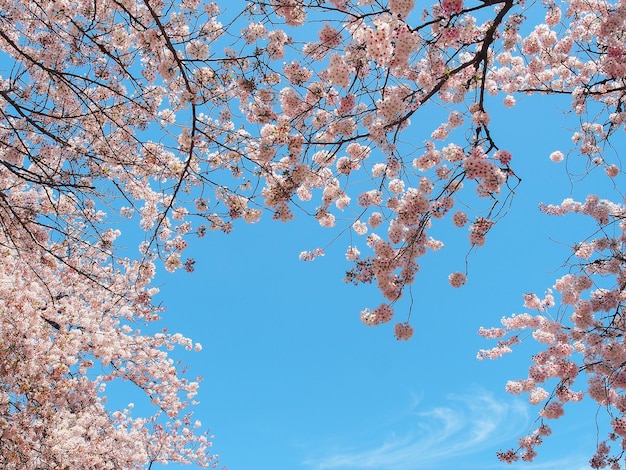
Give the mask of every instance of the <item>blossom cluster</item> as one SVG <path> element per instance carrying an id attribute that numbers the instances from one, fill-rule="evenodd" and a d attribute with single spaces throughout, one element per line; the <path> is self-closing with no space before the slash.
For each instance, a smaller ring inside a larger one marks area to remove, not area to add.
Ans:
<path id="1" fill-rule="evenodd" d="M 362 310 L 361 318 L 368 326 L 389 323 L 395 308 L 416 280 L 421 258 L 444 248 L 446 219 L 469 237 L 468 250 L 483 246 L 518 184 L 513 155 L 500 144 L 493 108 L 514 108 L 521 95 L 570 95 L 572 112 L 581 119 L 571 144 L 584 158 L 589 172 L 600 167 L 616 188 L 623 170 L 606 151 L 614 134 L 625 128 L 626 10 L 622 2 L 571 1 L 566 10 L 553 1 L 531 5 L 543 12 L 527 16 L 523 2 L 443 0 L 415 9 L 415 0 L 305 2 L 301 0 L 248 1 L 244 11 L 231 15 L 216 3 L 196 0 L 100 2 L 22 0 L 3 3 L 0 51 L 9 64 L 0 80 L 0 244 L 5 261 L 1 276 L 22 289 L 3 291 L 2 353 L 11 359 L 1 405 L 17 411 L 24 400 L 55 403 L 40 416 L 9 412 L 1 452 L 7 466 L 28 468 L 34 455 L 50 455 L 49 466 L 91 469 L 99 456 L 121 469 L 166 459 L 212 465 L 208 438 L 196 434 L 190 420 L 176 419 L 187 409 L 179 394 L 193 398 L 198 384 L 181 377 L 161 351 L 177 345 L 197 349 L 178 335 L 141 336 L 130 324 L 158 319 L 150 285 L 157 269 L 194 271 L 194 260 L 184 256 L 191 235 L 205 236 L 208 230 L 232 231 L 239 222 L 256 223 L 265 212 L 282 223 L 306 213 L 322 227 L 349 235 L 347 282 L 374 284 L 385 300 L 378 308 Z M 510 383 L 511 393 L 528 393 L 532 403 L 543 404 L 541 419 L 556 419 L 563 413 L 562 404 L 580 399 L 571 384 L 582 366 L 590 377 L 588 393 L 595 401 L 618 411 L 611 423 L 615 436 L 624 434 L 620 337 L 622 329 L 623 233 L 624 208 L 604 197 L 590 196 L 584 201 L 540 206 L 547 215 L 587 215 L 603 229 L 572 247 L 572 259 L 580 269 L 561 277 L 544 297 L 526 293 L 524 307 L 538 313 L 507 318 L 500 329 L 481 329 L 481 334 L 499 343 L 479 356 L 493 358 L 509 352 L 521 340 L 516 330 L 526 329 L 547 351 L 534 357 L 528 378 Z M 101 399 L 104 380 L 132 380 L 169 416 L 138 421 L 129 410 L 109 413 Z M 146 232 L 135 261 L 120 256 L 121 233 L 110 228 L 119 216 Z M 549 428 L 543 427 L 520 443 L 521 459 L 530 460 Z M 408 340 L 414 333 L 407 316 L 393 327 L 397 340 Z M 592 461 L 596 469 L 610 462 L 608 444 L 601 443 Z M 573 311 L 563 322 L 548 319 L 556 302 Z M 53 430 L 49 440 L 35 441 L 40 423 Z M 461 287 L 468 279 L 456 271 L 447 278 L 453 287 Z M 574 154 L 562 148 L 549 155 L 557 163 Z M 98 365 L 108 368 L 101 380 L 86 374 Z M 300 254 L 305 261 L 325 253 L 319 249 Z M 553 394 L 545 395 L 548 380 L 560 382 Z M 501 459 L 512 462 L 519 453 L 502 452 Z M 414 135 L 416 127 L 431 137 L 424 141 Z M 32 282 L 32 288 L 15 280 L 19 276 Z M 62 458 L 70 443 L 77 452 Z M 87 429 L 105 429 L 95 437 Z"/>
<path id="2" fill-rule="evenodd" d="M 550 288 L 542 299 L 534 293 L 523 294 L 524 306 L 537 314 L 525 313 L 502 319 L 503 328 L 480 329 L 479 334 L 486 338 L 497 339 L 498 345 L 490 350 L 480 351 L 478 357 L 495 359 L 504 353 L 512 352 L 511 346 L 520 342 L 519 332 L 526 329 L 531 331 L 531 337 L 546 349 L 534 355 L 526 378 L 507 382 L 506 389 L 511 394 L 527 393 L 530 404 L 543 406 L 538 415 L 542 424 L 533 434 L 521 439 L 519 448 L 500 453 L 499 458 L 506 462 L 534 459 L 546 425 L 542 421 L 561 418 L 565 413 L 565 404 L 582 400 L 585 394 L 609 411 L 611 417 L 608 441 L 599 442 L 596 452 L 590 461 L 592 468 L 603 468 L 619 458 L 612 456 L 609 441 L 619 441 L 618 456 L 626 442 L 626 396 L 623 392 L 626 381 L 626 373 L 623 368 L 626 358 L 622 340 L 626 327 L 621 305 L 626 299 L 623 288 L 626 265 L 626 225 L 622 222 L 625 206 L 604 201 L 591 194 L 584 203 L 568 199 L 560 205 L 544 206 L 543 211 L 550 215 L 581 214 L 591 218 L 606 236 L 582 242 L 572 248 L 578 261 L 578 273 L 568 273 L 557 279 L 553 287 L 562 308 L 569 308 L 569 315 L 559 315 L 556 320 L 549 312 L 558 302 Z M 587 390 L 573 390 L 581 374 L 587 375 Z M 619 222 L 619 232 L 614 236 L 608 235 L 606 227 Z M 551 393 L 544 388 L 550 383 L 556 383 Z"/>

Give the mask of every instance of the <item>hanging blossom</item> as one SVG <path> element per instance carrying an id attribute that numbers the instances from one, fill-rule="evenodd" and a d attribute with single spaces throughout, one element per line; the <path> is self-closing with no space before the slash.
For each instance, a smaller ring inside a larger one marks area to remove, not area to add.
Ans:
<path id="1" fill-rule="evenodd" d="M 213 465 L 208 437 L 197 433 L 179 396 L 194 396 L 197 381 L 186 382 L 159 351 L 190 344 L 180 336 L 140 336 L 133 323 L 158 319 L 150 285 L 158 269 L 193 271 L 194 261 L 183 255 L 192 237 L 204 237 L 211 231 L 231 232 L 240 223 L 255 223 L 264 215 L 285 223 L 300 214 L 312 217 L 321 228 L 348 236 L 346 282 L 374 285 L 383 299 L 377 307 L 362 309 L 361 318 L 366 325 L 384 325 L 396 317 L 395 336 L 402 341 L 411 337 L 410 310 L 400 319 L 397 310 L 419 278 L 422 258 L 439 254 L 455 231 L 466 237 L 469 252 L 484 245 L 508 208 L 518 184 L 515 159 L 494 122 L 499 107 L 514 110 L 521 95 L 570 95 L 572 115 L 581 118 L 568 149 L 555 149 L 550 158 L 556 162 L 580 156 L 588 173 L 597 170 L 616 188 L 622 173 L 620 162 L 605 151 L 626 121 L 624 102 L 626 12 L 621 2 L 573 2 L 565 9 L 553 1 L 527 5 L 510 0 L 475 2 L 444 0 L 417 8 L 413 0 L 305 2 L 301 0 L 249 1 L 244 12 L 221 11 L 217 2 L 181 1 L 36 1 L 3 2 L 0 24 L 0 49 L 8 64 L 0 83 L 0 245 L 7 260 L 6 279 L 11 286 L 17 274 L 37 285 L 38 298 L 22 298 L 23 293 L 8 291 L 2 331 L 15 332 L 3 355 L 12 358 L 6 373 L 5 419 L 11 431 L 2 438 L 4 465 L 29 469 L 42 466 L 91 468 L 99 457 L 125 469 L 169 460 Z M 520 339 L 513 329 L 528 329 L 535 340 L 551 349 L 520 387 L 541 405 L 547 377 L 563 381 L 542 410 L 544 420 L 560 417 L 563 403 L 578 396 L 571 386 L 574 354 L 618 361 L 619 349 L 592 328 L 604 320 L 607 334 L 619 331 L 621 291 L 593 281 L 598 276 L 621 278 L 620 237 L 581 240 L 570 258 L 585 268 L 554 283 L 560 304 L 573 308 L 571 332 L 546 319 L 556 300 L 527 293 L 524 302 L 536 315 L 512 317 L 500 330 L 485 329 L 499 344 L 481 355 L 494 358 L 511 351 Z M 104 388 L 88 371 L 100 365 L 108 369 L 103 378 L 134 382 L 161 410 L 142 422 L 129 410 L 106 410 Z M 584 201 L 540 206 L 547 215 L 575 213 L 590 216 L 604 228 L 621 222 L 621 204 L 593 196 Z M 618 383 L 621 371 L 614 362 L 608 387 L 605 372 L 591 368 L 590 396 L 622 411 Z M 135 259 L 121 256 L 125 229 L 117 233 L 118 215 L 127 223 L 137 223 L 144 234 Z M 550 432 L 542 427 L 519 445 L 523 459 L 533 459 L 535 445 Z M 600 444 L 593 465 L 613 464 L 607 444 Z M 62 457 L 72 441 L 60 431 L 69 429 L 79 435 L 76 454 Z M 36 440 L 41 418 L 55 433 L 52 441 Z M 450 274 L 449 283 L 458 288 L 469 281 L 467 269 Z M 97 443 L 86 429 L 105 429 L 109 444 Z M 54 412 L 36 416 L 40 402 L 54 403 Z M 624 430 L 617 412 L 611 425 L 616 436 Z M 90 416 L 77 416 L 77 409 L 92 410 L 93 426 L 87 426 Z M 315 249 L 301 255 L 307 261 L 324 253 Z M 515 451 L 502 453 L 504 461 L 521 455 Z M 130 361 L 127 350 L 138 354 L 138 363 Z M 414 138 L 417 127 L 428 139 Z M 19 368 L 20 363 L 32 365 L 30 372 Z M 431 113 L 439 103 L 447 111 Z M 110 442 L 121 442 L 117 454 Z"/>
<path id="2" fill-rule="evenodd" d="M 626 397 L 623 392 L 626 379 L 624 368 L 626 357 L 622 340 L 626 327 L 626 322 L 622 305 L 626 299 L 625 285 L 626 239 L 625 207 L 590 195 L 583 204 L 569 199 L 558 205 L 543 205 L 543 211 L 550 215 L 581 214 L 594 220 L 603 236 L 582 242 L 572 247 L 578 272 L 569 273 L 557 279 L 553 287 L 558 295 L 556 299 L 551 288 L 542 299 L 534 293 L 523 294 L 524 307 L 536 313 L 525 313 L 503 318 L 501 328 L 480 329 L 479 334 L 485 338 L 498 340 L 497 347 L 480 351 L 478 357 L 494 359 L 512 351 L 512 346 L 519 343 L 520 331 L 530 330 L 530 337 L 543 346 L 544 350 L 534 355 L 526 378 L 510 381 L 506 385 L 507 392 L 518 395 L 526 393 L 530 404 L 542 406 L 539 412 L 539 428 L 519 441 L 519 447 L 497 454 L 502 461 L 531 460 L 536 456 L 536 448 L 550 432 L 549 420 L 559 419 L 565 415 L 565 404 L 582 400 L 585 393 L 612 416 L 606 440 L 599 440 L 596 451 L 590 461 L 591 468 L 619 467 L 625 445 Z M 555 318 L 549 311 L 557 305 L 557 298 L 568 313 Z M 586 377 L 586 388 L 579 390 L 574 389 L 582 385 L 580 376 Z M 551 393 L 545 388 L 556 381 Z M 609 227 L 615 227 L 615 234 L 610 236 Z M 612 450 L 611 443 L 617 444 Z"/>

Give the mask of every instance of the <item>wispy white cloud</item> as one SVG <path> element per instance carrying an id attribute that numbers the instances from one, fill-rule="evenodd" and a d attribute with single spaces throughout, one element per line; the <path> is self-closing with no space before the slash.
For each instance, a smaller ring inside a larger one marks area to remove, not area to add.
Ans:
<path id="1" fill-rule="evenodd" d="M 521 401 L 498 401 L 489 393 L 483 390 L 475 390 L 468 394 L 447 396 L 444 405 L 424 410 L 420 403 L 416 403 L 402 418 L 380 430 L 381 434 L 386 434 L 386 439 L 380 438 L 377 443 L 372 436 L 369 447 L 345 448 L 307 460 L 305 464 L 317 470 L 346 469 L 407 470 L 434 468 L 470 468 L 471 459 L 467 459 L 466 465 L 458 466 L 464 458 L 501 444 L 504 448 L 515 442 L 515 438 L 527 431 L 530 423 L 527 405 Z M 394 431 L 394 427 L 405 430 L 401 434 Z"/>

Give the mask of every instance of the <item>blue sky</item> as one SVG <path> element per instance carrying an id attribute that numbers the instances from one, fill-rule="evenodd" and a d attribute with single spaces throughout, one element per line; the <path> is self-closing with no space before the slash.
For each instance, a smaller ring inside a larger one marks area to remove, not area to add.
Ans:
<path id="1" fill-rule="evenodd" d="M 189 367 L 189 376 L 203 375 L 195 416 L 215 435 L 214 450 L 230 470 L 380 470 L 525 468 L 530 469 L 586 469 L 596 446 L 595 407 L 588 402 L 566 406 L 566 416 L 553 424 L 554 435 L 545 441 L 534 464 L 499 464 L 494 453 L 516 446 L 516 440 L 533 428 L 537 408 L 529 405 L 525 397 L 508 396 L 503 389 L 507 381 L 526 377 L 530 356 L 536 349 L 532 341 L 526 341 L 511 355 L 494 362 L 476 360 L 477 350 L 495 345 L 477 335 L 478 327 L 499 326 L 500 317 L 524 312 L 522 294 L 531 291 L 540 294 L 553 285 L 571 245 L 592 232 L 592 225 L 581 217 L 550 218 L 538 212 L 538 202 L 559 203 L 566 197 L 583 199 L 587 193 L 608 190 L 608 179 L 603 173 L 587 178 L 582 186 L 572 186 L 564 163 L 554 164 L 547 158 L 554 149 L 571 150 L 571 131 L 577 120 L 563 116 L 569 99 L 517 97 L 518 105 L 509 111 L 500 107 L 503 96 L 489 98 L 487 105 L 495 111 L 490 131 L 499 144 L 513 153 L 512 167 L 522 179 L 509 214 L 488 234 L 486 246 L 469 254 L 468 284 L 459 290 L 449 287 L 447 274 L 464 270 L 468 246 L 467 233 L 448 224 L 432 233 L 446 244 L 445 248 L 424 258 L 413 291 L 414 304 L 411 321 L 416 333 L 410 342 L 397 342 L 393 336 L 392 324 L 368 328 L 358 318 L 363 307 L 375 307 L 382 301 L 374 286 L 354 286 L 343 283 L 344 272 L 350 267 L 343 254 L 350 241 L 341 237 L 328 248 L 326 256 L 309 263 L 298 260 L 299 252 L 325 245 L 337 235 L 298 213 L 292 223 L 274 222 L 267 216 L 257 225 L 236 224 L 232 234 L 210 233 L 204 239 L 191 241 L 188 254 L 197 260 L 195 273 L 159 274 L 156 283 L 162 288 L 158 298 L 167 308 L 160 326 L 183 333 L 204 346 L 200 353 L 175 352 Z M 437 124 L 418 112 L 413 119 L 410 142 L 420 146 Z M 396 320 L 404 322 L 408 305 L 399 303 Z M 581 158 L 574 154 L 568 164 L 570 171 L 576 172 Z M 136 399 L 126 394 L 113 400 Z"/>
<path id="2" fill-rule="evenodd" d="M 523 468 L 534 469 L 584 469 L 596 446 L 595 407 L 588 402 L 566 406 L 566 416 L 553 423 L 554 433 L 541 447 L 535 463 L 509 466 L 498 462 L 494 452 L 514 447 L 517 439 L 532 429 L 537 410 L 522 397 L 505 394 L 505 381 L 526 377 L 530 356 L 536 345 L 529 339 L 512 354 L 497 361 L 477 361 L 477 350 L 495 345 L 477 335 L 478 327 L 498 326 L 501 316 L 524 312 L 522 294 L 531 291 L 541 294 L 553 284 L 572 244 L 591 232 L 592 225 L 581 217 L 550 218 L 537 211 L 538 202 L 559 203 L 564 197 L 584 198 L 585 188 L 573 190 L 563 164 L 552 163 L 547 156 L 555 149 L 571 149 L 570 133 L 562 128 L 574 126 L 554 100 L 544 97 L 520 99 L 519 107 L 499 112 L 491 133 L 514 154 L 513 167 L 522 180 L 510 213 L 489 233 L 486 245 L 469 256 L 469 283 L 457 291 L 448 285 L 447 274 L 464 268 L 467 240 L 464 230 L 449 229 L 439 232 L 447 247 L 425 257 L 413 291 L 415 303 L 411 320 L 416 332 L 411 341 L 399 343 L 393 337 L 392 324 L 368 328 L 358 320 L 361 308 L 378 305 L 381 299 L 373 286 L 357 287 L 343 283 L 343 273 L 349 266 L 342 255 L 349 241 L 340 238 L 329 249 L 326 256 L 309 263 L 298 260 L 299 251 L 325 245 L 335 233 L 318 227 L 316 223 L 301 216 L 287 225 L 267 219 L 254 226 L 238 225 L 230 235 L 215 233 L 191 243 L 190 252 L 197 260 L 195 273 L 162 274 L 160 299 L 168 308 L 162 324 L 203 344 L 201 353 L 179 354 L 190 367 L 189 375 L 204 375 L 196 415 L 215 435 L 214 450 L 230 470 L 284 469 L 289 470 L 378 470 Z M 584 180 L 588 190 L 597 192 L 607 188 L 608 178 L 602 173 Z M 577 155 L 571 156 L 570 169 L 575 171 Z M 396 314 L 401 321 L 405 311 L 398 307 Z"/>
<path id="3" fill-rule="evenodd" d="M 432 232 L 447 245 L 442 250 L 424 256 L 413 291 L 414 304 L 411 321 L 416 333 L 409 342 L 397 342 L 393 336 L 393 324 L 367 328 L 358 317 L 364 307 L 375 307 L 382 301 L 374 286 L 355 286 L 343 283 L 344 272 L 351 267 L 343 255 L 350 240 L 340 237 L 314 262 L 299 261 L 299 252 L 327 245 L 337 233 L 300 214 L 288 225 L 273 221 L 267 216 L 256 225 L 236 224 L 232 234 L 210 233 L 202 240 L 191 240 L 187 255 L 196 259 L 196 272 L 168 274 L 162 269 L 155 282 L 162 289 L 156 300 L 168 307 L 158 327 L 180 332 L 203 345 L 202 352 L 173 351 L 189 368 L 188 376 L 203 375 L 195 416 L 215 434 L 214 450 L 229 470 L 284 470 L 551 469 L 586 470 L 596 442 L 595 416 L 598 409 L 588 402 L 566 406 L 566 416 L 553 423 L 554 435 L 545 441 L 534 464 L 499 464 L 494 453 L 515 446 L 517 439 L 533 428 L 537 407 L 530 406 L 525 397 L 510 396 L 503 390 L 507 380 L 525 378 L 531 354 L 537 349 L 532 340 L 520 345 L 513 354 L 496 361 L 477 361 L 477 351 L 495 345 L 477 335 L 479 327 L 499 326 L 500 317 L 524 312 L 522 294 L 531 291 L 542 294 L 562 273 L 559 269 L 571 251 L 568 247 L 593 231 L 591 222 L 580 217 L 550 218 L 538 212 L 538 202 L 559 203 L 567 196 L 582 200 L 589 191 L 611 198 L 609 179 L 600 171 L 574 186 L 568 176 L 565 162 L 556 165 L 547 158 L 555 149 L 572 149 L 570 137 L 577 120 L 563 115 L 569 100 L 546 97 L 517 97 L 518 105 L 509 111 L 502 108 L 500 96 L 488 98 L 487 106 L 495 111 L 490 132 L 500 145 L 513 153 L 512 167 L 522 179 L 509 214 L 488 234 L 486 246 L 469 254 L 468 282 L 461 290 L 449 287 L 448 273 L 464 270 L 468 243 L 466 231 L 445 224 Z M 410 132 L 412 143 L 419 147 L 438 124 L 427 111 L 415 114 Z M 111 405 L 142 401 L 141 391 L 111 385 Z M 571 173 L 584 166 L 575 152 L 568 163 Z M 406 320 L 406 300 L 396 307 L 396 321 Z"/>

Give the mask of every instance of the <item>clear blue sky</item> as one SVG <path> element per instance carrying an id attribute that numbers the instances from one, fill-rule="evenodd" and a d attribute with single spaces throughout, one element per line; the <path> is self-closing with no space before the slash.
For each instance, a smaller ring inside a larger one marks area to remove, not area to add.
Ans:
<path id="1" fill-rule="evenodd" d="M 197 260 L 195 273 L 161 274 L 156 281 L 162 285 L 159 298 L 168 308 L 161 325 L 184 334 L 203 345 L 201 353 L 174 353 L 190 366 L 189 376 L 203 375 L 196 416 L 215 434 L 214 449 L 229 470 L 382 470 L 523 468 L 534 469 L 584 469 L 595 448 L 595 407 L 588 402 L 566 406 L 566 416 L 552 425 L 556 433 L 541 446 L 535 463 L 509 466 L 498 462 L 494 453 L 515 446 L 517 439 L 533 428 L 537 408 L 503 390 L 507 380 L 525 378 L 534 343 L 528 340 L 514 354 L 494 362 L 476 360 L 477 350 L 495 345 L 477 335 L 478 327 L 499 326 L 500 317 L 524 312 L 522 294 L 531 291 L 541 294 L 559 277 L 558 269 L 570 253 L 568 245 L 580 240 L 576 233 L 589 234 L 591 225 L 581 217 L 549 218 L 538 211 L 538 202 L 559 203 L 566 197 L 584 198 L 588 191 L 573 192 L 563 163 L 554 165 L 547 157 L 554 149 L 571 150 L 570 131 L 577 121 L 565 118 L 561 110 L 567 108 L 568 100 L 518 97 L 518 107 L 498 111 L 490 130 L 498 143 L 513 153 L 512 167 L 523 180 L 509 215 L 488 234 L 486 246 L 470 254 L 468 284 L 458 291 L 448 286 L 447 275 L 463 269 L 468 245 L 466 231 L 452 228 L 433 233 L 446 243 L 445 249 L 425 256 L 413 292 L 415 303 L 411 319 L 416 333 L 411 341 L 399 343 L 393 338 L 392 324 L 370 329 L 359 321 L 360 309 L 377 306 L 381 300 L 374 286 L 357 287 L 343 283 L 343 273 L 350 267 L 343 255 L 349 240 L 339 238 L 324 256 L 309 264 L 298 260 L 299 252 L 324 245 L 336 236 L 300 214 L 288 225 L 266 219 L 254 226 L 237 224 L 232 234 L 209 233 L 205 239 L 192 241 L 188 254 Z M 417 113 L 413 120 L 414 143 L 418 146 L 439 123 L 422 121 L 428 114 Z M 602 174 L 587 180 L 589 191 L 602 191 L 609 179 Z M 400 322 L 405 320 L 401 303 L 396 313 Z M 502 96 L 488 100 L 489 107 L 501 102 Z"/>
<path id="2" fill-rule="evenodd" d="M 438 234 L 447 244 L 443 250 L 425 257 L 413 291 L 415 302 L 412 323 L 416 331 L 412 341 L 399 343 L 394 339 L 391 325 L 368 328 L 359 321 L 359 310 L 381 302 L 373 286 L 356 287 L 342 282 L 343 273 L 349 266 L 342 255 L 348 240 L 337 240 L 326 256 L 308 264 L 297 259 L 300 251 L 323 245 L 335 235 L 301 216 L 287 225 L 267 219 L 255 226 L 238 225 L 231 235 L 213 233 L 191 244 L 190 253 L 198 260 L 196 273 L 163 274 L 160 298 L 168 308 L 162 323 L 203 343 L 203 352 L 181 355 L 190 366 L 190 376 L 203 375 L 196 416 L 215 434 L 214 449 L 229 470 L 344 470 L 485 469 L 489 468 L 584 469 L 595 447 L 594 405 L 588 402 L 566 406 L 566 416 L 552 425 L 556 433 L 541 446 L 535 463 L 509 466 L 498 462 L 494 452 L 515 446 L 517 438 L 532 428 L 537 408 L 527 404 L 526 398 L 505 394 L 505 381 L 525 377 L 534 343 L 530 339 L 513 354 L 496 361 L 477 361 L 477 350 L 495 345 L 477 335 L 478 327 L 498 326 L 501 316 L 524 312 L 522 293 L 550 288 L 578 233 L 590 233 L 590 224 L 581 217 L 550 218 L 538 212 L 538 202 L 560 203 L 564 197 L 584 197 L 586 191 L 572 193 L 564 165 L 552 163 L 547 157 L 555 148 L 571 149 L 570 133 L 562 127 L 573 125 L 549 98 L 521 99 L 518 107 L 501 113 L 491 132 L 514 153 L 513 167 L 523 180 L 509 215 L 489 233 L 487 244 L 469 257 L 469 283 L 457 291 L 448 285 L 447 274 L 462 269 L 468 240 L 463 229 Z M 609 179 L 602 174 L 586 180 L 591 190 L 601 191 Z"/>
<path id="3" fill-rule="evenodd" d="M 286 470 L 551 469 L 586 470 L 596 442 L 595 415 L 597 410 L 590 401 L 566 406 L 566 416 L 553 423 L 554 434 L 541 446 L 535 463 L 509 465 L 498 463 L 495 453 L 515 446 L 517 439 L 532 429 L 538 408 L 529 405 L 525 396 L 511 396 L 503 391 L 507 380 L 526 378 L 531 353 L 537 349 L 532 339 L 519 346 L 513 354 L 496 361 L 477 361 L 477 350 L 495 345 L 476 334 L 479 327 L 499 326 L 501 317 L 524 312 L 522 294 L 533 291 L 540 295 L 563 273 L 558 270 L 571 251 L 568 246 L 592 232 L 592 225 L 582 217 L 550 218 L 538 212 L 538 202 L 559 203 L 568 196 L 582 200 L 589 191 L 611 198 L 610 181 L 603 173 L 585 180 L 581 187 L 570 184 L 564 163 L 554 164 L 547 158 L 554 149 L 571 150 L 571 131 L 577 120 L 563 115 L 569 99 L 518 97 L 518 106 L 508 111 L 497 105 L 504 95 L 487 100 L 488 109 L 500 108 L 493 118 L 490 132 L 500 145 L 513 153 L 512 167 L 522 179 L 509 214 L 488 234 L 486 246 L 470 254 L 468 283 L 461 289 L 450 288 L 447 277 L 452 271 L 463 271 L 468 244 L 466 231 L 449 227 L 432 232 L 446 247 L 423 258 L 413 291 L 414 305 L 411 321 L 416 333 L 409 342 L 397 342 L 393 336 L 393 323 L 368 329 L 358 318 L 363 307 L 375 307 L 382 301 L 374 286 L 355 286 L 343 283 L 344 272 L 350 267 L 343 254 L 350 241 L 340 237 L 327 251 L 327 255 L 311 263 L 298 260 L 299 252 L 325 245 L 337 235 L 300 214 L 290 223 L 273 222 L 267 214 L 258 225 L 237 224 L 232 234 L 210 233 L 202 240 L 191 240 L 187 255 L 197 260 L 195 273 L 161 271 L 155 283 L 162 289 L 157 299 L 168 307 L 158 327 L 180 332 L 203 345 L 201 353 L 174 351 L 172 355 L 189 365 L 189 376 L 203 375 L 194 416 L 214 433 L 214 450 L 228 470 Z M 425 109 L 415 115 L 410 134 L 419 147 L 437 125 Z M 110 385 L 112 405 L 142 402 L 141 391 Z M 405 321 L 406 302 L 396 309 L 397 321 Z M 573 153 L 571 170 L 576 173 L 580 157 Z M 228 5 L 236 13 L 235 0 Z"/>

